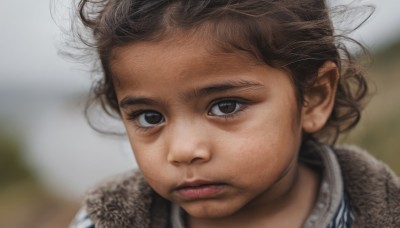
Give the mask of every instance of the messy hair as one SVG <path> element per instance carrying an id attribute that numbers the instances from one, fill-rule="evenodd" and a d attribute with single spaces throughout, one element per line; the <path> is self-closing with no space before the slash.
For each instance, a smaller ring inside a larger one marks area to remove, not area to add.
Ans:
<path id="1" fill-rule="evenodd" d="M 100 63 L 102 76 L 92 87 L 92 93 L 95 99 L 100 102 L 104 110 L 110 115 L 115 114 L 119 115 L 119 107 L 114 87 L 109 64 L 114 48 L 138 42 L 149 41 L 159 41 L 172 34 L 177 30 L 194 32 L 199 31 L 209 35 L 209 39 L 217 46 L 227 52 L 241 52 L 249 54 L 264 64 L 289 72 L 295 88 L 299 107 L 307 105 L 304 95 L 313 91 L 317 76 L 318 69 L 327 61 L 333 61 L 339 68 L 339 78 L 333 110 L 326 124 L 320 131 L 306 136 L 305 140 L 312 139 L 334 143 L 340 134 L 353 128 L 359 121 L 364 99 L 368 91 L 367 82 L 354 57 L 345 45 L 349 40 L 363 48 L 359 43 L 343 35 L 335 34 L 328 8 L 324 0 L 185 0 L 80 0 L 78 7 L 80 22 L 90 31 L 90 36 L 80 36 L 87 46 L 95 50 Z"/>

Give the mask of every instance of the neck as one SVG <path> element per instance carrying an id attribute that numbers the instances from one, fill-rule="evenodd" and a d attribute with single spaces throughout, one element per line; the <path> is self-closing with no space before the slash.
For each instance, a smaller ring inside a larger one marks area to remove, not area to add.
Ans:
<path id="1" fill-rule="evenodd" d="M 300 163 L 293 168 L 288 175 L 268 191 L 268 194 L 262 194 L 255 198 L 240 210 L 233 214 L 222 218 L 214 218 L 210 219 L 204 218 L 197 218 L 188 216 L 188 224 L 190 228 L 205 227 L 244 227 L 242 226 L 251 227 L 301 227 L 310 213 L 315 203 L 318 190 L 318 175 L 306 166 Z"/>

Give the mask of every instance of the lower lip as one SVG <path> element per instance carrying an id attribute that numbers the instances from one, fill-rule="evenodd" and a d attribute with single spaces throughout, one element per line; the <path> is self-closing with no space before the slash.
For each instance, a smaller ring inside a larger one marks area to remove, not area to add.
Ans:
<path id="1" fill-rule="evenodd" d="M 221 184 L 217 184 L 213 185 L 206 185 L 194 187 L 190 187 L 184 188 L 177 190 L 177 193 L 185 200 L 190 200 L 203 199 L 212 198 L 217 196 L 222 192 L 225 187 L 225 185 Z"/>

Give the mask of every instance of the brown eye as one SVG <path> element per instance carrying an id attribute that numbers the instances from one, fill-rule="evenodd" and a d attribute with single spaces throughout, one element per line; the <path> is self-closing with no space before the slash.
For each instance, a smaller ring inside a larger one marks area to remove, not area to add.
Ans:
<path id="1" fill-rule="evenodd" d="M 216 103 L 211 109 L 208 115 L 219 116 L 223 116 L 233 114 L 237 112 L 240 109 L 241 105 L 239 102 L 235 101 L 223 101 Z"/>
<path id="2" fill-rule="evenodd" d="M 164 118 L 160 113 L 156 112 L 145 112 L 138 116 L 138 122 L 141 127 L 152 127 L 156 125 L 158 125 L 164 122 Z"/>

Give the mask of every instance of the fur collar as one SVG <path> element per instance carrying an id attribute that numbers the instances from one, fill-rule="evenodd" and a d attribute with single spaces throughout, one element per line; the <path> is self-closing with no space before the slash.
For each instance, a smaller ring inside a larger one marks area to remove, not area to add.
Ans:
<path id="1" fill-rule="evenodd" d="M 105 181 L 105 182 L 88 192 L 85 202 L 85 206 L 90 218 L 94 223 L 96 228 L 126 228 L 130 227 L 147 228 L 158 228 L 167 227 L 167 222 L 169 215 L 169 203 L 155 193 L 145 181 L 142 175 L 137 171 L 124 174 Z"/>
<path id="2" fill-rule="evenodd" d="M 343 177 L 344 186 L 349 196 L 352 209 L 355 219 L 354 227 L 366 228 L 371 227 L 400 227 L 400 179 L 384 164 L 378 161 L 366 152 L 354 146 L 349 146 L 345 147 L 338 147 L 334 149 L 338 159 Z M 116 177 L 105 182 L 88 192 L 85 202 L 85 206 L 91 219 L 97 228 L 126 228 L 130 227 L 151 228 L 158 228 L 167 227 L 170 214 L 170 203 L 156 194 L 148 185 L 140 173 L 136 171 Z"/>
<path id="3" fill-rule="evenodd" d="M 400 179 L 391 171 L 387 165 L 377 160 L 366 152 L 354 146 L 348 146 L 346 147 L 339 147 L 335 149 L 342 173 L 345 189 L 349 195 L 351 205 L 355 218 L 355 222 L 354 227 L 385 227 L 389 228 L 400 227 Z"/>

